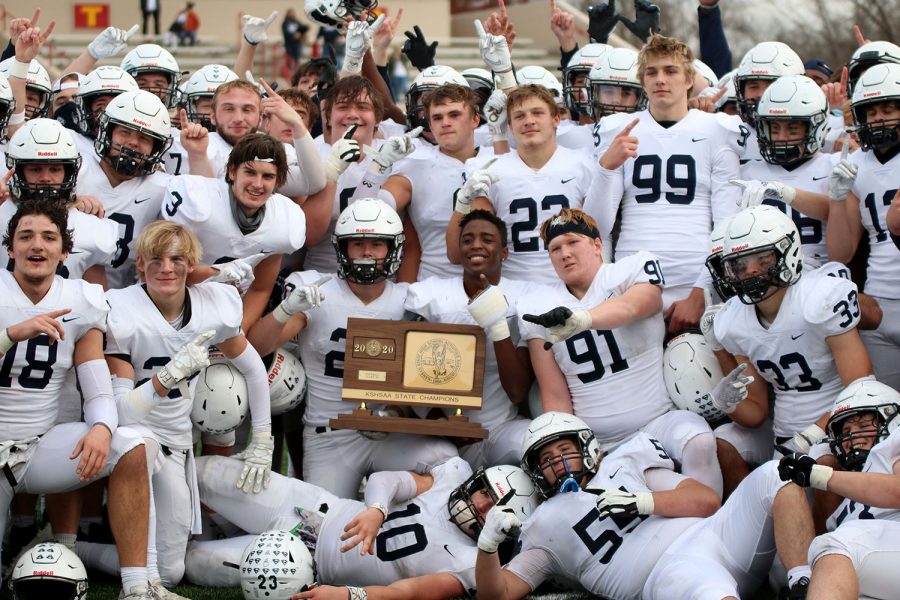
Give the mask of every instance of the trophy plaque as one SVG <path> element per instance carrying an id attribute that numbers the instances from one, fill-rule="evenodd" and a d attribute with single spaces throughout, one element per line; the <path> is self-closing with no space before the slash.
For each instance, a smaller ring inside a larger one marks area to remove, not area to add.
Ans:
<path id="1" fill-rule="evenodd" d="M 405 433 L 481 439 L 487 437 L 487 432 L 461 414 L 462 409 L 481 409 L 486 340 L 483 330 L 478 326 L 357 318 L 349 318 L 347 328 L 342 399 L 358 403 L 360 407 L 349 414 L 342 414 L 328 423 L 332 428 Z M 435 407 L 454 410 L 455 414 L 446 420 L 436 420 L 372 415 L 365 403 Z"/>

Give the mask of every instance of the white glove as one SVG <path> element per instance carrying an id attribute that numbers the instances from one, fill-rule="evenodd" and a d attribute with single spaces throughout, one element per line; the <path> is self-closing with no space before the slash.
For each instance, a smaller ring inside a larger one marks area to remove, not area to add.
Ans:
<path id="1" fill-rule="evenodd" d="M 126 49 L 128 40 L 138 31 L 139 27 L 136 23 L 127 31 L 113 27 L 108 27 L 101 32 L 88 46 L 88 51 L 92 58 L 99 60 L 109 58 L 118 55 Z"/>
<path id="2" fill-rule="evenodd" d="M 489 285 L 473 299 L 468 303 L 467 308 L 470 314 L 480 326 L 487 331 L 492 342 L 498 342 L 510 337 L 510 332 L 506 318 L 508 310 L 508 302 L 499 286 Z"/>
<path id="3" fill-rule="evenodd" d="M 391 137 L 384 142 L 378 150 L 366 148 L 366 154 L 372 156 L 372 161 L 368 170 L 382 175 L 388 169 L 397 161 L 411 154 L 416 149 L 413 140 L 419 136 L 424 129 L 420 126 L 402 135 Z"/>
<path id="4" fill-rule="evenodd" d="M 251 444 L 242 452 L 234 457 L 244 460 L 244 465 L 236 484 L 245 494 L 257 493 L 269 486 L 274 446 L 274 438 L 269 431 L 253 432 Z"/>
<path id="5" fill-rule="evenodd" d="M 243 25 L 242 33 L 245 41 L 254 46 L 268 39 L 267 30 L 279 15 L 279 11 L 273 11 L 267 19 L 245 15 L 242 17 Z"/>
<path id="6" fill-rule="evenodd" d="M 342 71 L 352 75 L 359 75 L 362 69 L 363 57 L 371 46 L 374 34 L 379 29 L 385 18 L 385 14 L 381 14 L 371 25 L 366 20 L 349 22 L 345 36 L 345 53 Z"/>
<path id="7" fill-rule="evenodd" d="M 327 179 L 336 182 L 342 173 L 348 168 L 351 163 L 355 163 L 361 161 L 361 148 L 358 141 L 351 139 L 358 125 L 352 125 L 347 131 L 342 138 L 335 141 L 330 150 L 329 154 L 324 163 L 324 167 Z"/>
<path id="8" fill-rule="evenodd" d="M 472 202 L 479 197 L 489 197 L 491 185 L 498 181 L 498 177 L 489 171 L 488 168 L 496 159 L 492 159 L 481 169 L 477 170 L 469 177 L 461 188 L 459 188 L 455 194 L 455 211 L 465 215 L 471 211 Z"/>
<path id="9" fill-rule="evenodd" d="M 740 364 L 727 375 L 723 377 L 710 393 L 712 404 L 717 408 L 727 414 L 732 413 L 740 402 L 747 398 L 748 394 L 747 386 L 754 381 L 754 377 L 741 375 L 749 366 L 745 363 Z"/>
<path id="10" fill-rule="evenodd" d="M 567 339 L 592 327 L 592 318 L 589 312 L 583 309 L 574 311 L 562 305 L 539 315 L 526 314 L 522 317 L 525 321 L 537 324 L 549 330 L 550 334 L 543 348 L 548 349 L 554 344 Z"/>
<path id="11" fill-rule="evenodd" d="M 829 191 L 829 196 L 832 200 L 841 201 L 845 200 L 852 188 L 858 173 L 859 166 L 848 160 L 850 142 L 849 137 L 844 140 L 842 147 L 841 158 L 833 168 L 828 187 Z"/>
<path id="12" fill-rule="evenodd" d="M 649 515 L 653 513 L 654 503 L 652 493 L 647 492 L 639 493 L 631 493 L 616 489 L 605 489 L 600 492 L 596 501 L 596 505 L 601 517 L 621 514 L 632 515 Z"/>
<path id="13" fill-rule="evenodd" d="M 824 439 L 827 435 L 825 431 L 820 428 L 817 424 L 814 423 L 801 432 L 796 433 L 792 438 L 793 445 L 802 453 L 807 454 L 812 447 Z"/>
<path id="14" fill-rule="evenodd" d="M 740 187 L 744 190 L 739 204 L 740 208 L 752 208 L 761 205 L 765 199 L 777 200 L 783 202 L 787 205 L 791 205 L 796 195 L 796 189 L 779 182 L 765 182 L 750 180 L 743 180 L 733 179 L 728 182 Z"/>
<path id="15" fill-rule="evenodd" d="M 216 333 L 212 330 L 201 334 L 177 351 L 171 360 L 156 373 L 158 380 L 163 387 L 170 391 L 177 384 L 209 365 L 208 350 L 208 342 Z"/>
<path id="16" fill-rule="evenodd" d="M 320 288 L 323 285 L 332 279 L 332 275 L 325 275 L 312 284 L 304 286 L 300 286 L 291 291 L 290 295 L 281 302 L 273 311 L 273 318 L 280 323 L 286 323 L 294 314 L 320 306 L 325 297 Z"/>
<path id="17" fill-rule="evenodd" d="M 520 519 L 515 515 L 512 509 L 504 506 L 493 506 L 487 514 L 484 524 L 478 538 L 477 545 L 479 550 L 488 553 L 495 553 L 500 545 L 507 540 L 517 537 L 522 527 Z"/>
<path id="18" fill-rule="evenodd" d="M 507 111 L 507 96 L 503 90 L 498 88 L 493 91 L 484 105 L 483 112 L 487 121 L 488 128 L 494 141 L 503 141 L 508 140 L 507 127 L 508 116 Z"/>
<path id="19" fill-rule="evenodd" d="M 207 280 L 210 281 L 234 285 L 238 287 L 242 290 L 246 290 L 255 281 L 254 269 L 268 254 L 259 253 L 248 257 L 221 264 L 213 265 L 213 268 L 217 269 L 218 273 Z"/>
<path id="20" fill-rule="evenodd" d="M 479 37 L 479 48 L 482 59 L 489 69 L 497 75 L 500 80 L 498 84 L 498 89 L 508 89 L 516 85 L 515 77 L 512 73 L 512 67 L 510 51 L 505 37 L 487 33 L 481 21 L 476 19 L 474 23 Z"/>
<path id="21" fill-rule="evenodd" d="M 714 331 L 714 321 L 716 316 L 725 304 L 712 304 L 711 299 L 711 294 L 707 288 L 704 292 L 706 308 L 700 320 L 699 327 L 710 349 L 715 352 L 723 349 L 722 345 L 718 340 Z"/>

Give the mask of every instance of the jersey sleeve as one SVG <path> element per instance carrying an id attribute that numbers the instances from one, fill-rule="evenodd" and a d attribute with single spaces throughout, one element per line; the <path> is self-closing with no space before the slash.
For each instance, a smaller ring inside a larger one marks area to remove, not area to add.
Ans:
<path id="1" fill-rule="evenodd" d="M 217 180 L 193 175 L 183 175 L 176 177 L 171 177 L 166 190 L 161 211 L 163 219 L 176 222 L 188 226 L 192 226 L 207 221 L 210 217 L 213 204 L 219 196 L 219 190 L 209 183 L 217 183 Z"/>
<path id="2" fill-rule="evenodd" d="M 404 305 L 404 309 L 421 317 L 427 321 L 433 321 L 433 316 L 431 308 L 433 298 L 432 289 L 433 281 L 429 278 L 423 281 L 412 283 L 409 287 Z"/>
<path id="3" fill-rule="evenodd" d="M 80 310 L 86 322 L 84 331 L 95 328 L 103 332 L 107 332 L 107 320 L 110 309 L 102 286 L 95 284 L 89 283 L 83 280 L 75 280 L 82 287 L 81 292 L 85 301 L 85 306 Z"/>
<path id="4" fill-rule="evenodd" d="M 128 317 L 127 302 L 123 295 L 124 291 L 112 290 L 106 294 L 106 299 L 109 303 L 110 308 L 107 320 L 107 325 L 104 344 L 104 353 L 108 355 L 132 355 L 131 346 L 134 333 L 134 320 Z"/>
<path id="5" fill-rule="evenodd" d="M 529 548 L 516 555 L 505 568 L 515 575 L 529 586 L 533 591 L 542 583 L 551 577 L 557 569 L 555 567 L 556 562 L 552 554 L 543 548 Z"/>
<path id="6" fill-rule="evenodd" d="M 714 322 L 714 328 L 715 336 L 726 350 L 733 355 L 745 355 L 746 351 L 740 348 L 734 335 L 736 329 L 734 326 L 735 321 L 739 312 L 740 304 L 735 304 L 741 301 L 736 298 L 728 300 L 716 316 Z"/>
<path id="7" fill-rule="evenodd" d="M 856 285 L 852 281 L 839 277 L 831 277 L 824 273 L 815 275 L 815 284 L 811 285 L 802 299 L 803 313 L 804 317 L 821 336 L 827 337 L 844 333 L 854 328 L 858 325 L 861 313 L 858 302 L 858 293 Z"/>
<path id="8" fill-rule="evenodd" d="M 284 222 L 288 224 L 289 238 L 286 240 L 292 252 L 298 250 L 306 244 L 306 217 L 301 207 L 285 196 L 277 195 L 273 195 L 267 202 L 277 201 L 279 208 L 279 215 L 283 214 Z M 289 253 L 286 249 L 285 253 Z"/>
<path id="9" fill-rule="evenodd" d="M 665 278 L 660 264 L 656 256 L 646 251 L 640 251 L 635 254 L 627 257 L 616 262 L 607 264 L 601 269 L 600 273 L 605 269 L 609 269 L 604 287 L 614 291 L 620 296 L 636 284 L 645 283 L 663 287 L 665 283 Z"/>
<path id="10" fill-rule="evenodd" d="M 243 315 L 243 307 L 240 295 L 236 288 L 230 285 L 216 282 L 207 282 L 201 285 L 209 287 L 216 311 L 224 326 L 217 334 L 215 339 L 222 341 L 241 334 L 240 328 Z"/>

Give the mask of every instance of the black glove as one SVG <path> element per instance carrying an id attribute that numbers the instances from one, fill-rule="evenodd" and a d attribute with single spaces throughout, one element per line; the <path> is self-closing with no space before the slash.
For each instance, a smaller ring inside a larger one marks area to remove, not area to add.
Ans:
<path id="1" fill-rule="evenodd" d="M 778 466 L 779 477 L 784 481 L 792 481 L 802 487 L 810 487 L 811 472 L 816 463 L 814 459 L 807 455 L 794 452 L 790 452 L 781 459 Z"/>
<path id="2" fill-rule="evenodd" d="M 414 29 L 415 33 L 408 31 L 404 32 L 407 38 L 402 47 L 401 52 L 407 56 L 413 66 L 422 71 L 435 64 L 435 55 L 438 44 L 437 40 L 429 45 L 426 40 L 419 26 L 415 24 Z"/>
<path id="3" fill-rule="evenodd" d="M 603 3 L 588 7 L 589 22 L 588 29 L 589 36 L 592 43 L 607 43 L 608 38 L 618 22 L 619 18 L 616 13 L 615 0 L 610 0 L 609 3 Z"/>
<path id="4" fill-rule="evenodd" d="M 568 307 L 560 306 L 549 311 L 539 315 L 528 314 L 524 314 L 522 318 L 524 320 L 547 328 L 564 325 L 567 319 L 572 316 L 572 312 Z"/>
<path id="5" fill-rule="evenodd" d="M 659 23 L 660 13 L 660 8 L 656 5 L 649 2 L 649 0 L 635 0 L 635 11 L 636 17 L 634 22 L 624 17 L 618 17 L 634 35 L 646 43 L 651 35 L 660 31 Z"/>

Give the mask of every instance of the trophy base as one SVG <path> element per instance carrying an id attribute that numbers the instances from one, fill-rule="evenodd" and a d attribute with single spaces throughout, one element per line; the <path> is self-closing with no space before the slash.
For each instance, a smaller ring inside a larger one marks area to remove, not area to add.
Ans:
<path id="1" fill-rule="evenodd" d="M 348 429 L 366 431 L 374 431 L 392 433 L 401 433 L 448 437 L 467 438 L 480 440 L 487 437 L 488 432 L 478 424 L 470 421 L 464 416 L 452 416 L 445 420 L 430 420 L 414 418 L 379 416 L 374 416 L 371 410 L 365 409 L 357 409 L 349 414 L 342 414 L 328 422 L 331 429 Z"/>

